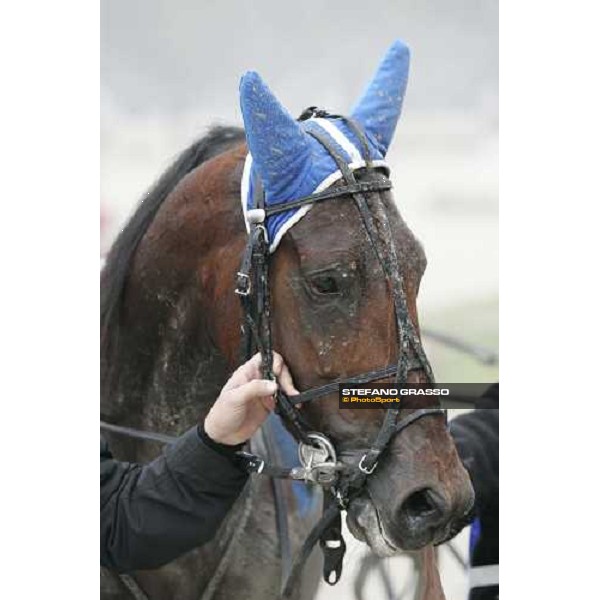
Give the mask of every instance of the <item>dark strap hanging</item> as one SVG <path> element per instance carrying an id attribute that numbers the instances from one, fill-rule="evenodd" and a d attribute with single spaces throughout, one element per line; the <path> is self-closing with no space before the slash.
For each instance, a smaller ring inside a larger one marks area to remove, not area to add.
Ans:
<path id="1" fill-rule="evenodd" d="M 342 534 L 342 528 L 341 513 L 338 509 L 337 515 L 323 532 L 319 539 L 319 543 L 322 551 L 324 560 L 323 569 L 323 579 L 330 585 L 335 585 L 341 577 L 344 557 L 346 550 L 346 544 Z"/>
<path id="2" fill-rule="evenodd" d="M 314 547 L 328 529 L 340 517 L 340 508 L 335 503 L 331 503 L 325 510 L 321 518 L 317 524 L 309 534 L 304 542 L 302 547 L 294 559 L 288 578 L 283 583 L 281 593 L 281 597 L 285 599 L 289 598 L 295 593 L 296 589 L 300 586 L 302 571 Z"/>

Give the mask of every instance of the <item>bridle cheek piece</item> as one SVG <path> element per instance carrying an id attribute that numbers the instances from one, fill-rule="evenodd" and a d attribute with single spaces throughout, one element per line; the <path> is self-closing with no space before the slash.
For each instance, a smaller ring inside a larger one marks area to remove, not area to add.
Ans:
<path id="1" fill-rule="evenodd" d="M 300 121 L 316 117 L 343 120 L 359 141 L 366 166 L 367 180 L 358 181 L 327 135 L 315 128 L 306 131 L 326 149 L 342 173 L 343 185 L 291 201 L 267 206 L 262 185 L 258 177 L 254 188 L 253 207 L 246 214 L 249 230 L 248 240 L 236 280 L 235 293 L 239 296 L 244 316 L 242 328 L 242 359 L 247 360 L 258 350 L 262 356 L 261 369 L 264 378 L 274 380 L 269 275 L 270 252 L 265 221 L 270 215 L 335 198 L 350 196 L 358 209 L 366 234 L 386 277 L 394 302 L 398 351 L 398 362 L 372 371 L 336 380 L 322 386 L 312 388 L 290 398 L 279 389 L 276 398 L 276 411 L 296 438 L 301 466 L 290 469 L 267 465 L 261 458 L 249 453 L 239 453 L 240 463 L 248 472 L 302 481 L 322 486 L 326 492 L 325 509 L 322 518 L 312 531 L 290 568 L 283 567 L 289 576 L 282 586 L 282 597 L 289 597 L 298 583 L 302 568 L 317 540 L 324 553 L 324 580 L 333 585 L 340 579 L 345 546 L 341 533 L 341 511 L 346 509 L 351 499 L 362 491 L 368 478 L 377 468 L 379 457 L 395 436 L 407 427 L 424 417 L 445 415 L 445 411 L 439 407 L 417 409 L 400 420 L 400 409 L 388 409 L 375 439 L 354 464 L 339 461 L 333 444 L 325 435 L 313 431 L 296 406 L 337 392 L 339 382 L 366 383 L 394 375 L 397 384 L 406 384 L 409 371 L 422 370 L 430 383 L 434 382 L 432 371 L 409 314 L 391 229 L 385 211 L 379 211 L 377 218 L 379 230 L 375 227 L 374 212 L 369 206 L 365 194 L 389 190 L 393 186 L 387 177 L 372 177 L 375 173 L 368 142 L 362 130 L 352 119 L 311 107 L 302 113 Z"/>

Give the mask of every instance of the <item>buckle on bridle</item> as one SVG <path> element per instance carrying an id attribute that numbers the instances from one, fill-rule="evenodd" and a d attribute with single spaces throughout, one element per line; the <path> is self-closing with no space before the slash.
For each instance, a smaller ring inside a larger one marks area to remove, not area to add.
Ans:
<path id="1" fill-rule="evenodd" d="M 328 487 L 334 484 L 337 479 L 338 472 L 342 466 L 338 464 L 334 446 L 328 438 L 320 433 L 311 432 L 306 435 L 310 443 L 300 442 L 298 446 L 298 454 L 301 466 L 293 469 L 291 474 L 292 478 L 319 484 L 324 487 Z"/>
<path id="2" fill-rule="evenodd" d="M 251 290 L 251 284 L 250 277 L 247 273 L 239 272 L 237 274 L 237 283 L 235 291 L 236 294 L 245 297 L 249 295 Z"/>
<path id="3" fill-rule="evenodd" d="M 364 464 L 363 464 L 368 455 L 364 454 L 361 459 L 359 463 L 358 468 L 363 474 L 367 475 L 371 475 L 374 471 L 378 465 L 378 461 L 377 461 L 369 468 L 365 467 Z"/>
<path id="4" fill-rule="evenodd" d="M 292 479 L 320 485 L 324 487 L 329 487 L 335 483 L 337 479 L 338 473 L 341 467 L 336 463 L 326 462 L 307 466 L 295 467 L 291 469 L 290 476 Z"/>

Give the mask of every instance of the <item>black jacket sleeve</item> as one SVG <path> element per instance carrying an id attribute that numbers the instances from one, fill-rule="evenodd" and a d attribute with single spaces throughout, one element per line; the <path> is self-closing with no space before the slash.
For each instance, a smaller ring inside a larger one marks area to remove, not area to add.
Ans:
<path id="1" fill-rule="evenodd" d="M 131 464 L 114 460 L 105 440 L 101 436 L 100 459 L 100 482 L 101 494 L 100 545 L 101 565 L 121 572 L 155 568 L 210 540 L 246 483 L 247 475 L 234 464 L 227 450 L 211 441 L 200 428 L 193 428 L 165 449 L 164 453 L 148 465 Z"/>
<path id="2" fill-rule="evenodd" d="M 475 492 L 477 516 L 480 518 L 482 535 L 473 557 L 473 564 L 496 564 L 498 560 L 499 479 L 499 386 L 496 384 L 487 390 L 483 397 L 477 401 L 475 410 L 467 414 L 459 416 L 450 422 L 450 431 L 456 445 L 458 453 L 471 478 Z"/>

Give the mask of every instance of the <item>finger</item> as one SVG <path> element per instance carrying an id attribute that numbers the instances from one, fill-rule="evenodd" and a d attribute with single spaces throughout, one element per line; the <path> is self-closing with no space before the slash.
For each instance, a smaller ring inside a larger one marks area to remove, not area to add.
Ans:
<path id="1" fill-rule="evenodd" d="M 246 364 L 251 365 L 255 368 L 260 368 L 262 361 L 261 353 L 260 352 L 256 352 L 252 357 L 252 358 L 248 360 Z"/>
<path id="2" fill-rule="evenodd" d="M 275 352 L 273 354 L 273 371 L 281 385 L 283 391 L 288 395 L 296 395 L 300 393 L 294 385 L 290 372 L 282 357 L 279 353 Z"/>
<path id="3" fill-rule="evenodd" d="M 278 377 L 279 377 L 283 366 L 285 364 L 282 357 L 279 353 L 275 352 L 273 352 L 273 373 Z"/>
<path id="4" fill-rule="evenodd" d="M 233 391 L 235 400 L 240 403 L 246 403 L 261 399 L 267 396 L 271 396 L 277 391 L 277 383 L 272 381 L 260 379 L 255 379 L 242 385 Z"/>
<path id="5" fill-rule="evenodd" d="M 283 391 L 288 395 L 297 395 L 300 393 L 295 386 L 290 372 L 287 365 L 283 364 L 278 380 L 280 384 Z"/>
<path id="6" fill-rule="evenodd" d="M 267 411 L 271 412 L 275 410 L 275 406 L 276 402 L 274 396 L 269 396 L 261 398 L 261 401 L 264 407 Z"/>
<path id="7" fill-rule="evenodd" d="M 227 391 L 238 387 L 254 379 L 260 379 L 261 375 L 260 373 L 261 357 L 260 353 L 257 353 L 250 359 L 237 368 L 223 387 L 223 391 Z"/>
<path id="8" fill-rule="evenodd" d="M 259 351 L 243 365 L 243 371 L 248 381 L 255 379 L 261 379 L 262 375 L 261 373 L 262 361 L 262 357 Z"/>

